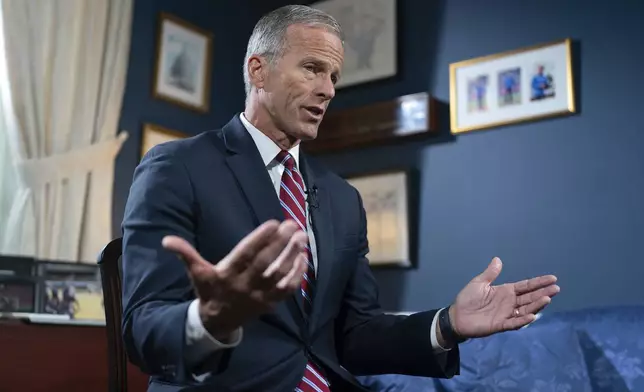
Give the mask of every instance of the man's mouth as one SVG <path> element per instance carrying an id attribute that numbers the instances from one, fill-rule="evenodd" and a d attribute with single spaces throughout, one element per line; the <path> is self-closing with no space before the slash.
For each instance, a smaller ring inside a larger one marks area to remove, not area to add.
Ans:
<path id="1" fill-rule="evenodd" d="M 323 114 L 324 114 L 324 109 L 316 106 L 308 106 L 303 108 L 312 115 L 312 117 L 316 118 L 317 119 L 321 119 Z"/>

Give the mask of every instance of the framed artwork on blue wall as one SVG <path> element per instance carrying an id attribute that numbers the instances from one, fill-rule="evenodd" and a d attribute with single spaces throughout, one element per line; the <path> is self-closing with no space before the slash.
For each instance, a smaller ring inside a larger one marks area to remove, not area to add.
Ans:
<path id="1" fill-rule="evenodd" d="M 397 0 L 322 0 L 310 6 L 323 11 L 334 17 L 341 26 L 345 37 L 345 46 L 344 63 L 340 79 L 336 85 L 336 89 L 392 77 L 397 74 Z"/>
<path id="2" fill-rule="evenodd" d="M 213 35 L 209 32 L 167 13 L 161 13 L 157 41 L 157 49 L 154 75 L 153 96 L 202 113 L 208 112 L 209 108 Z"/>
<path id="3" fill-rule="evenodd" d="M 159 144 L 187 137 L 184 133 L 157 125 L 148 123 L 145 123 L 143 127 L 141 146 L 140 157 L 141 158 L 153 147 Z"/>
<path id="4" fill-rule="evenodd" d="M 345 178 L 360 194 L 366 215 L 369 252 L 367 256 L 371 267 L 385 267 L 408 268 L 413 267 L 413 260 L 415 253 L 413 249 L 416 245 L 413 237 L 415 233 L 415 222 L 411 218 L 413 209 L 414 199 L 409 191 L 412 180 L 412 173 L 407 170 L 392 170 L 386 171 L 345 176 Z"/>
<path id="5" fill-rule="evenodd" d="M 451 131 L 455 134 L 575 113 L 576 112 L 571 53 L 571 39 L 566 39 L 558 41 L 467 60 L 450 64 L 450 97 Z"/>

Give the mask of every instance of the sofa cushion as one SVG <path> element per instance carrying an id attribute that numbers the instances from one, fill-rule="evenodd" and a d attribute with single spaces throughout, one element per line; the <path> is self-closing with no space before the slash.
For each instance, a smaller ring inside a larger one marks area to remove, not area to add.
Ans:
<path id="1" fill-rule="evenodd" d="M 392 374 L 385 375 L 361 376 L 357 377 L 357 378 L 361 384 L 371 391 L 384 392 L 437 392 L 434 380 L 430 378 Z"/>
<path id="2" fill-rule="evenodd" d="M 593 392 L 644 391 L 644 306 L 614 306 L 610 307 L 599 307 L 567 312 L 555 313 L 544 316 L 539 322 L 545 326 L 549 323 L 567 323 L 575 326 L 587 367 Z"/>
<path id="3" fill-rule="evenodd" d="M 528 392 L 592 392 L 585 362 L 576 331 L 570 324 L 562 323 L 542 326 L 537 323 L 529 327 L 516 331 L 502 333 L 484 338 L 471 340 L 461 345 L 461 374 L 449 380 L 436 380 L 439 385 L 438 390 L 450 391 L 505 392 L 515 391 Z"/>

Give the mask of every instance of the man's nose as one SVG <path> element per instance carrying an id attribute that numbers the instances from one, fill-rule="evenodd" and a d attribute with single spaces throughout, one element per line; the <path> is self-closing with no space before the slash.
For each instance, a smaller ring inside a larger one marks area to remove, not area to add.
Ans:
<path id="1" fill-rule="evenodd" d="M 335 95 L 335 86 L 331 78 L 332 77 L 322 77 L 317 87 L 316 95 L 320 96 L 326 100 L 332 99 Z"/>

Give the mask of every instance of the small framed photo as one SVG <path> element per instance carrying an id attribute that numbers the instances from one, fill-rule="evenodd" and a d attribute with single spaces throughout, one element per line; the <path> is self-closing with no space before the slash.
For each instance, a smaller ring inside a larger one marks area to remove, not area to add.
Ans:
<path id="1" fill-rule="evenodd" d="M 38 260 L 38 268 L 40 305 L 39 313 L 66 315 L 71 319 L 86 320 L 97 320 L 104 321 L 103 295 L 100 278 L 100 269 L 95 265 L 69 263 L 54 261 Z"/>
<path id="2" fill-rule="evenodd" d="M 99 281 L 85 281 L 66 280 L 62 281 L 44 281 L 44 288 L 43 313 L 62 315 L 68 315 L 71 319 L 84 320 L 105 320 L 103 301 L 103 294 L 101 285 Z"/>
<path id="3" fill-rule="evenodd" d="M 571 39 L 564 40 L 468 60 L 450 64 L 450 96 L 451 130 L 454 134 L 551 117 L 575 113 L 575 97 L 571 59 Z"/>
<path id="4" fill-rule="evenodd" d="M 343 28 L 343 32 L 345 36 L 345 51 L 343 68 L 341 77 L 336 86 L 337 89 L 354 85 L 370 82 L 395 76 L 397 72 L 397 0 L 323 0 L 310 5 L 333 16 Z"/>
<path id="5" fill-rule="evenodd" d="M 143 128 L 141 148 L 141 158 L 153 147 L 159 144 L 187 137 L 184 133 L 157 125 L 146 123 Z"/>
<path id="6" fill-rule="evenodd" d="M 157 50 L 153 91 L 153 97 L 172 102 L 183 107 L 204 113 L 209 110 L 212 53 L 213 37 L 211 33 L 167 13 L 161 13 L 157 42 Z"/>
<path id="7" fill-rule="evenodd" d="M 36 284 L 33 279 L 16 277 L 10 278 L 0 276 L 0 316 L 3 313 L 31 313 L 35 312 L 36 304 Z"/>
<path id="8" fill-rule="evenodd" d="M 14 256 L 6 255 L 0 258 L 0 317 L 5 313 L 31 313 L 36 312 L 37 304 L 37 284 L 38 280 L 35 275 L 36 269 L 36 265 L 33 258 L 24 256 Z"/>
<path id="9" fill-rule="evenodd" d="M 408 190 L 409 179 L 407 171 L 394 171 L 373 174 L 354 176 L 346 178 L 349 183 L 357 189 L 361 196 L 366 214 L 367 224 L 367 233 L 369 248 L 368 258 L 371 266 L 383 266 L 412 267 L 410 251 L 410 226 L 409 215 L 410 208 Z"/>

